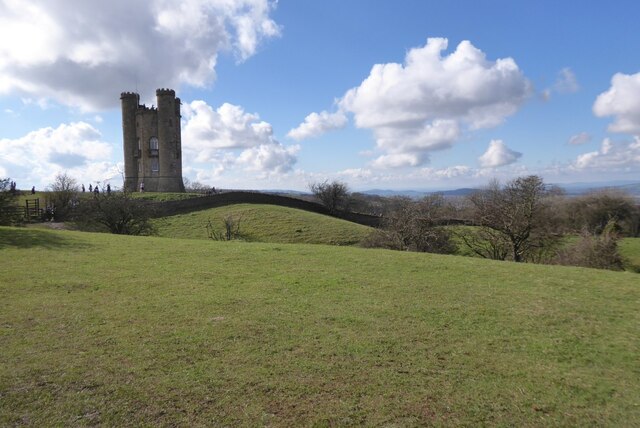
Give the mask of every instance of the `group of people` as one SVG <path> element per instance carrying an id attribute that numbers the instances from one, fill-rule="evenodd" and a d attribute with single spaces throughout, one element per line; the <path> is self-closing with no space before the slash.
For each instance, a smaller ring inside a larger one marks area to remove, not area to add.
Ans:
<path id="1" fill-rule="evenodd" d="M 97 196 L 100 192 L 99 186 L 96 183 L 95 187 L 90 183 L 88 189 L 90 193 L 92 192 Z M 17 185 L 15 181 L 10 181 L 10 187 L 9 191 L 14 195 L 18 194 Z M 108 194 L 112 193 L 111 192 L 111 187 L 109 183 L 102 189 Z M 85 184 L 81 184 L 81 190 L 84 194 L 86 191 Z M 144 183 L 140 183 L 140 191 L 143 192 L 144 190 Z M 36 193 L 35 186 L 32 186 L 31 191 L 32 195 Z"/>
<path id="2" fill-rule="evenodd" d="M 10 188 L 9 190 L 12 195 L 14 195 L 18 194 L 19 191 L 18 191 L 16 182 L 15 181 L 11 181 L 10 184 Z M 35 186 L 32 186 L 31 193 L 32 195 L 36 193 L 35 188 Z"/>
<path id="3" fill-rule="evenodd" d="M 97 195 L 100 193 L 99 187 L 96 183 L 95 187 L 91 184 L 90 183 L 88 189 L 90 193 L 95 193 L 93 194 Z M 102 189 L 105 190 L 107 194 L 111 194 L 111 187 L 109 183 L 108 183 L 105 188 Z M 86 189 L 83 183 L 81 186 L 81 190 L 83 193 L 86 192 Z"/>

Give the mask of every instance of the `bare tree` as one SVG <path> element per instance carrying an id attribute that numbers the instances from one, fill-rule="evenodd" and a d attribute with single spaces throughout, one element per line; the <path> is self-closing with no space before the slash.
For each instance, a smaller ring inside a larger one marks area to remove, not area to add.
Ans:
<path id="1" fill-rule="evenodd" d="M 559 238 L 556 228 L 556 215 L 550 208 L 547 197 L 554 193 L 552 189 L 545 185 L 540 177 L 533 175 L 514 179 L 502 186 L 496 181 L 491 182 L 488 187 L 471 195 L 469 199 L 473 208 L 473 221 L 481 230 L 479 235 L 465 240 L 466 244 L 477 254 L 487 257 L 504 259 L 509 258 L 516 262 L 522 262 L 538 258 L 544 248 L 553 245 Z M 503 258 L 504 247 L 508 243 L 509 254 Z M 481 244 L 483 238 L 491 242 Z"/>
<path id="2" fill-rule="evenodd" d="M 313 183 L 309 185 L 309 189 L 318 200 L 332 213 L 334 213 L 347 207 L 349 196 L 349 191 L 348 187 L 345 183 L 338 181 L 334 181 L 330 183 L 326 179 L 324 182 L 318 183 Z"/>
<path id="3" fill-rule="evenodd" d="M 183 181 L 184 185 L 187 192 L 198 193 L 208 193 L 212 191 L 212 187 L 204 184 L 197 181 L 192 181 L 185 177 L 184 176 Z"/>
<path id="4" fill-rule="evenodd" d="M 242 216 L 238 215 L 236 216 L 229 214 L 223 218 L 222 222 L 223 224 L 223 230 L 221 231 L 214 227 L 210 219 L 208 221 L 206 227 L 209 238 L 218 241 L 229 241 L 240 238 L 240 227 Z"/>
<path id="5" fill-rule="evenodd" d="M 76 180 L 71 177 L 65 172 L 57 174 L 54 181 L 49 187 L 49 192 L 46 198 L 46 205 L 55 212 L 55 219 L 58 221 L 67 219 L 71 214 L 72 209 L 74 208 L 78 201 L 79 188 Z"/>

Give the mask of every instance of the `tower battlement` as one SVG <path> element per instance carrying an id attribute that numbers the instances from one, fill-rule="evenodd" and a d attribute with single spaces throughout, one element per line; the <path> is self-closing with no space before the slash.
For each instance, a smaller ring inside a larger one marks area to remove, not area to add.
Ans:
<path id="1" fill-rule="evenodd" d="M 156 96 L 169 95 L 175 97 L 175 91 L 171 89 L 161 88 L 156 90 Z"/>
<path id="2" fill-rule="evenodd" d="M 134 98 L 138 99 L 139 97 L 140 96 L 136 93 L 132 92 L 122 92 L 120 98 L 121 99 L 130 98 Z"/>
<path id="3" fill-rule="evenodd" d="M 139 94 L 132 92 L 122 92 L 120 97 L 122 106 L 123 140 L 125 171 L 125 188 L 130 191 L 136 191 L 140 189 L 147 191 L 170 192 L 184 192 L 184 186 L 182 176 L 181 147 L 180 100 L 175 97 L 175 90 L 161 88 L 156 90 L 157 102 L 157 107 L 149 107 L 139 104 Z"/>

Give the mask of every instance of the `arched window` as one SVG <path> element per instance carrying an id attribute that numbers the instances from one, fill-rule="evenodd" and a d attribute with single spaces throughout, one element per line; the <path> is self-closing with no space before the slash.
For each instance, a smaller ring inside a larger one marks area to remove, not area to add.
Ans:
<path id="1" fill-rule="evenodd" d="M 158 141 L 157 137 L 151 137 L 149 141 L 149 156 L 156 157 L 159 155 L 158 145 Z"/>

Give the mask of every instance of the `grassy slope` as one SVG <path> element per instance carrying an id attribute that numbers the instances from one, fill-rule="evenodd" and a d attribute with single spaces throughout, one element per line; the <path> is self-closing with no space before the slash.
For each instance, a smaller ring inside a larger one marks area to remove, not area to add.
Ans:
<path id="1" fill-rule="evenodd" d="M 103 234 L 0 228 L 0 425 L 250 425 L 345 425 L 502 424 L 514 426 L 565 425 L 640 425 L 639 315 L 640 288 L 636 274 L 495 262 L 469 258 L 336 247 L 124 237 Z"/>
<path id="2" fill-rule="evenodd" d="M 222 230 L 222 220 L 226 215 L 241 216 L 240 231 L 243 236 L 243 240 L 250 241 L 282 243 L 314 243 L 340 245 L 352 245 L 358 243 L 372 230 L 365 226 L 327 216 L 296 209 L 272 205 L 237 204 L 228 206 L 161 218 L 153 221 L 160 236 L 178 238 L 208 239 L 206 228 L 209 219 L 217 229 Z"/>
<path id="3" fill-rule="evenodd" d="M 627 261 L 627 269 L 633 271 L 640 272 L 640 238 L 625 238 L 620 241 L 619 247 L 620 252 Z"/>

